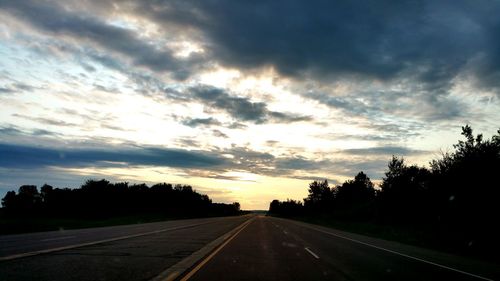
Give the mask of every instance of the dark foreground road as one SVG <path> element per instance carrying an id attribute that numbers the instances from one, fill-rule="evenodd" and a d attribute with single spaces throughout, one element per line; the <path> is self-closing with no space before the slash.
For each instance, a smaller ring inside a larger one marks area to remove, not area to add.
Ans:
<path id="1" fill-rule="evenodd" d="M 281 219 L 266 217 L 257 217 L 212 257 L 207 258 L 185 276 L 183 280 L 342 280 L 500 280 L 500 270 L 498 266 L 400 244 L 334 230 L 328 228 Z"/>
<path id="2" fill-rule="evenodd" d="M 6 236 L 0 236 L 0 280 L 171 280 L 173 275 L 179 280 L 500 280 L 500 269 L 497 265 L 341 231 L 295 221 L 263 216 L 245 216 L 175 221 L 148 224 Z"/>
<path id="3" fill-rule="evenodd" d="M 248 219 L 248 216 L 242 216 L 172 221 L 134 225 L 40 233 L 0 236 L 0 280 L 112 280 L 150 280 L 166 269 L 176 264 L 215 239 L 233 229 Z"/>

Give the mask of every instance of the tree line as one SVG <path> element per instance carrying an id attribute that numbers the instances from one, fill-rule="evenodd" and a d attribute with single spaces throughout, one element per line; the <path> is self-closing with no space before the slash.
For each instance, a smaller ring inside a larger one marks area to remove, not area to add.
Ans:
<path id="1" fill-rule="evenodd" d="M 111 183 L 103 178 L 102 180 L 88 180 L 79 188 L 58 188 L 45 184 L 39 189 L 34 185 L 24 185 L 18 188 L 18 192 L 9 191 L 2 200 L 2 204 L 5 215 L 10 216 L 37 216 L 79 218 L 107 218 L 117 216 L 144 214 L 158 214 L 177 217 L 237 215 L 240 211 L 240 204 L 236 202 L 231 204 L 215 203 L 206 195 L 198 193 L 189 185 L 174 185 L 167 183 L 161 183 L 150 186 L 143 184 L 130 184 L 126 182 Z"/>
<path id="2" fill-rule="evenodd" d="M 485 140 L 481 134 L 474 136 L 472 129 L 469 125 L 462 127 L 462 134 L 465 138 L 454 145 L 454 151 L 443 154 L 439 159 L 431 160 L 429 168 L 407 164 L 403 158 L 392 156 L 380 185 L 377 189 L 365 173 L 359 172 L 354 179 L 349 180 L 338 186 L 330 187 L 327 181 L 315 181 L 309 184 L 308 195 L 303 201 L 290 200 L 284 201 L 273 200 L 270 204 L 269 212 L 276 215 L 287 216 L 325 217 L 337 221 L 357 221 L 368 222 L 386 226 L 409 226 L 416 227 L 433 236 L 436 240 L 456 249 L 471 251 L 484 251 L 492 253 L 500 249 L 500 229 L 498 225 L 500 217 L 500 130 L 490 139 Z"/>

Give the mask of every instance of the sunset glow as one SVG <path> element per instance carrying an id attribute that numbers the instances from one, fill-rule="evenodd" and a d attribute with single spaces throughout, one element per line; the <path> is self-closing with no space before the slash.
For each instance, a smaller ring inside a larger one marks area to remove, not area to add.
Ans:
<path id="1" fill-rule="evenodd" d="M 469 8 L 430 1 L 418 9 L 399 7 L 403 11 L 381 21 L 385 14 L 383 6 L 358 7 L 352 2 L 353 16 L 322 13 L 321 7 L 309 7 L 308 12 L 280 0 L 268 7 L 247 7 L 239 1 L 229 1 L 224 7 L 205 1 L 167 1 L 162 4 L 148 1 L 0 1 L 0 154 L 0 197 L 22 184 L 50 184 L 60 187 L 76 187 L 88 178 L 151 183 L 164 182 L 188 184 L 218 202 L 240 202 L 242 209 L 267 209 L 272 199 L 303 199 L 310 181 L 327 179 L 336 185 L 363 171 L 376 183 L 380 181 L 392 155 L 403 156 L 410 163 L 422 165 L 451 148 L 459 137 L 461 125 L 469 124 L 487 137 L 495 133 L 500 123 L 500 61 L 498 57 L 499 40 L 489 35 L 500 27 L 498 13 L 468 13 Z M 358 9 L 371 9 L 361 18 L 355 16 Z M 490 10 L 499 12 L 500 4 L 494 3 Z M 424 18 L 428 21 L 420 25 L 415 23 Z M 321 29 L 321 37 L 311 31 Z M 295 17 L 300 9 L 303 18 Z"/>

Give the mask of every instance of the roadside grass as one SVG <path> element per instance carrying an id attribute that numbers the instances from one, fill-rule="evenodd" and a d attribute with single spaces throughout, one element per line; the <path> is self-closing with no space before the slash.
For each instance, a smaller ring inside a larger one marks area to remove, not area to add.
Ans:
<path id="1" fill-rule="evenodd" d="M 13 217 L 0 214 L 0 235 L 15 234 L 35 232 L 86 228 L 122 225 L 146 223 L 173 220 L 208 217 L 213 217 L 217 215 L 205 214 L 203 216 L 187 215 L 172 215 L 153 213 L 144 213 L 142 214 L 115 216 L 104 218 L 78 218 L 56 217 L 34 216 L 19 216 Z M 241 214 L 245 214 L 247 212 L 242 211 Z"/>
<path id="2" fill-rule="evenodd" d="M 0 217 L 0 235 L 34 232 L 60 230 L 108 226 L 143 223 L 177 219 L 181 219 L 184 217 L 173 217 L 151 214 L 143 214 L 139 215 L 121 216 L 97 219 L 87 218 L 65 218 L 43 217 Z"/>

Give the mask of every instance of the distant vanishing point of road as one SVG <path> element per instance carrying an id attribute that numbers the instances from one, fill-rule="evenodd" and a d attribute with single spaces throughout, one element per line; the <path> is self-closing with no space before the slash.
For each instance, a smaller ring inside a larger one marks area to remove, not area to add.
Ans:
<path id="1" fill-rule="evenodd" d="M 131 225 L 25 234 L 0 236 L 0 280 L 219 280 L 500 280 L 500 267 L 495 264 L 438 252 L 310 224 L 284 219 L 262 216 L 248 215 L 239 217 L 225 217 L 183 220 Z"/>

